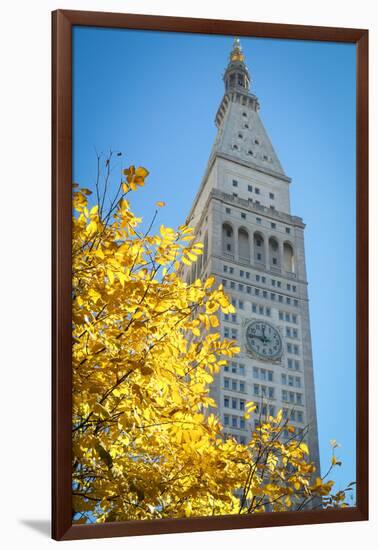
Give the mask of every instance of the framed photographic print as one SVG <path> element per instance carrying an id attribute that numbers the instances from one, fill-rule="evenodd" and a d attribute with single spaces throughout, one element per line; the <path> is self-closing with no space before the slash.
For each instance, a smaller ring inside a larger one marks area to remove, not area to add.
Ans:
<path id="1" fill-rule="evenodd" d="M 52 496 L 53 536 L 56 540 L 364 520 L 368 519 L 368 270 L 368 124 L 368 31 L 364 30 L 58 10 L 53 13 L 53 482 Z"/>

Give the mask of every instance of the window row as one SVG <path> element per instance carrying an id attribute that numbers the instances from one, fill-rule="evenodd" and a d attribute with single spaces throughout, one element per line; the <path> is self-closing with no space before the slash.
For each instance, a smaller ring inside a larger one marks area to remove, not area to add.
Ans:
<path id="1" fill-rule="evenodd" d="M 298 410 L 292 409 L 290 410 L 286 408 L 283 408 L 283 417 L 285 420 L 288 419 L 291 421 L 302 423 L 304 422 L 304 417 L 303 412 Z"/>
<path id="2" fill-rule="evenodd" d="M 237 283 L 234 281 L 229 281 L 226 279 L 222 279 L 222 284 L 224 288 L 228 288 L 232 290 L 236 290 L 240 292 L 245 292 L 248 294 L 253 294 L 254 296 L 261 297 L 265 299 L 269 299 L 273 301 L 277 301 L 280 303 L 285 303 L 288 305 L 298 307 L 299 305 L 299 301 L 290 297 L 260 289 L 261 288 L 253 287 L 249 286 L 242 283 Z"/>
<path id="3" fill-rule="evenodd" d="M 275 408 L 273 405 L 269 405 L 264 403 L 263 404 L 257 403 L 254 412 L 257 415 L 261 415 L 265 417 L 270 416 L 275 416 Z M 255 419 L 255 428 L 256 426 L 256 422 L 258 423 L 257 419 L 256 421 Z"/>
<path id="4" fill-rule="evenodd" d="M 239 276 L 242 278 L 251 279 L 251 272 L 244 270 L 239 270 Z M 223 264 L 223 272 L 226 273 L 234 274 L 234 267 Z M 270 280 L 272 287 L 282 288 L 282 284 L 280 280 L 272 279 Z M 264 284 L 268 281 L 266 281 L 267 278 L 256 273 L 255 278 L 256 282 L 260 282 Z M 287 283 L 285 288 L 289 291 L 296 292 L 298 286 Z"/>
<path id="5" fill-rule="evenodd" d="M 235 362 L 233 361 L 224 366 L 224 371 L 226 372 L 230 372 L 233 374 L 237 374 L 243 376 L 245 376 L 245 365 L 240 363 Z"/>
<path id="6" fill-rule="evenodd" d="M 237 416 L 233 416 L 226 414 L 224 416 L 224 424 L 225 426 L 229 426 L 236 429 L 243 429 L 243 431 L 246 427 L 246 422 L 244 418 L 242 417 Z"/>
<path id="7" fill-rule="evenodd" d="M 300 370 L 300 362 L 297 360 L 291 359 L 293 358 L 288 358 L 287 363 L 288 369 L 298 371 Z"/>
<path id="8" fill-rule="evenodd" d="M 243 399 L 235 398 L 237 397 L 224 396 L 223 404 L 225 408 L 231 408 L 235 410 L 245 411 L 245 400 Z"/>
<path id="9" fill-rule="evenodd" d="M 237 329 L 233 328 L 225 327 L 223 329 L 223 334 L 224 338 L 229 338 L 237 340 L 238 336 L 238 332 Z"/>
<path id="10" fill-rule="evenodd" d="M 245 387 L 245 383 L 246 382 L 235 379 L 227 378 L 225 376 L 224 381 L 224 387 L 225 389 L 229 389 L 233 391 L 238 391 L 242 393 L 245 393 L 246 389 Z"/>
<path id="11" fill-rule="evenodd" d="M 281 375 L 281 382 L 283 385 L 287 385 L 291 387 L 295 387 L 300 388 L 301 386 L 301 378 L 297 376 L 282 374 Z"/>
<path id="12" fill-rule="evenodd" d="M 282 401 L 290 403 L 299 405 L 303 405 L 303 403 L 302 394 L 293 392 L 292 391 L 282 390 Z"/>
<path id="13" fill-rule="evenodd" d="M 256 224 L 261 225 L 262 225 L 262 218 L 257 216 L 255 219 Z M 270 228 L 273 229 L 277 229 L 277 224 L 274 222 L 270 222 Z M 231 214 L 233 210 L 229 207 L 225 207 L 225 211 L 227 214 Z M 285 233 L 287 234 L 291 234 L 291 228 L 287 226 L 285 226 Z M 248 199 L 248 202 L 257 204 L 261 204 L 260 201 L 256 200 Z M 246 213 L 240 213 L 242 219 L 246 219 Z M 252 192 L 252 186 L 248 186 L 248 191 Z M 233 195 L 234 197 L 238 197 L 238 194 L 234 192 Z M 272 205 L 270 207 L 273 211 L 276 208 Z M 257 193 L 255 189 L 255 194 L 259 194 L 259 192 Z M 270 193 L 271 196 L 274 193 Z M 274 200 L 274 195 L 273 198 Z M 271 198 L 273 197 L 268 197 Z"/>
<path id="14" fill-rule="evenodd" d="M 287 343 L 287 352 L 295 355 L 299 355 L 299 347 L 297 344 Z"/>
<path id="15" fill-rule="evenodd" d="M 275 395 L 274 396 L 275 391 L 274 387 L 256 384 L 254 384 L 253 387 L 253 394 L 258 397 L 264 397 L 272 399 L 274 399 Z"/>
<path id="16" fill-rule="evenodd" d="M 273 371 L 262 368 L 257 367 L 253 367 L 253 378 L 258 379 L 265 381 L 273 382 L 274 378 L 274 374 Z"/>
<path id="17" fill-rule="evenodd" d="M 286 327 L 286 336 L 290 338 L 298 338 L 298 329 L 290 327 Z"/>
<path id="18" fill-rule="evenodd" d="M 296 324 L 298 324 L 298 318 L 296 314 L 292 314 L 287 312 L 279 311 L 279 320 L 285 320 L 286 322 L 290 322 Z"/>

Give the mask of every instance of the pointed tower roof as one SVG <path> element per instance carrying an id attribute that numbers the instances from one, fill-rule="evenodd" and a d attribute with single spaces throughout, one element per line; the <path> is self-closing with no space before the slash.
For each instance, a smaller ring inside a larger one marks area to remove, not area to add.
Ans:
<path id="1" fill-rule="evenodd" d="M 250 74 L 245 62 L 245 58 L 239 38 L 234 38 L 232 49 L 229 57 L 229 61 L 223 77 L 225 88 L 225 93 L 216 116 L 216 124 L 218 128 L 218 134 L 213 148 L 212 155 L 220 155 L 250 166 L 256 169 L 288 180 L 259 115 L 260 105 L 257 96 L 250 92 L 251 79 Z"/>

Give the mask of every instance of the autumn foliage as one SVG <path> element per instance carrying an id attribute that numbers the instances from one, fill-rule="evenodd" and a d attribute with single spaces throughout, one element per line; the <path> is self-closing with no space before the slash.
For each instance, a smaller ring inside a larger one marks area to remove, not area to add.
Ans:
<path id="1" fill-rule="evenodd" d="M 180 275 L 183 264 L 191 265 L 202 252 L 202 244 L 195 241 L 193 229 L 184 225 L 175 230 L 162 225 L 156 234 L 140 231 L 141 220 L 130 210 L 129 195 L 146 182 L 147 170 L 131 166 L 123 172 L 125 176 L 105 211 L 104 196 L 108 191 L 97 186 L 89 207 L 89 190 L 75 186 L 73 196 L 73 515 L 76 522 L 105 521 L 263 512 L 267 510 L 299 510 L 323 496 L 327 506 L 343 506 L 344 492 L 331 494 L 333 483 L 315 476 L 306 444 L 282 418 L 282 411 L 275 417 L 260 418 L 260 426 L 250 437 L 246 446 L 222 435 L 222 425 L 215 413 L 216 405 L 209 395 L 209 386 L 230 358 L 240 351 L 236 342 L 222 339 L 217 330 L 220 312 L 229 313 L 235 310 L 213 277 L 187 284 Z M 246 418 L 253 414 L 254 403 L 247 405 Z M 288 439 L 282 439 L 283 429 L 294 435 Z M 331 468 L 339 462 L 334 457 Z"/>

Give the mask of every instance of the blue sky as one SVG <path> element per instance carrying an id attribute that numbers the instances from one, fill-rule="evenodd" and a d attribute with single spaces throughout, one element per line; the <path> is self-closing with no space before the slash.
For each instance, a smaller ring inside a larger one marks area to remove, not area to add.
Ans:
<path id="1" fill-rule="evenodd" d="M 300 41 L 242 38 L 242 44 L 252 79 L 252 90 L 260 99 L 262 119 L 286 173 L 292 178 L 291 193 L 292 214 L 301 216 L 307 225 L 305 235 L 321 459 L 323 472 L 330 459 L 329 439 L 336 439 L 342 446 L 337 451 L 344 465 L 331 476 L 340 488 L 355 478 L 355 50 L 355 45 Z M 214 117 L 224 91 L 222 78 L 232 43 L 231 37 L 76 27 L 74 31 L 73 108 L 74 138 L 73 149 L 75 181 L 86 187 L 93 187 L 96 171 L 95 150 L 106 153 L 110 149 L 122 151 L 125 155 L 114 168 L 113 179 L 118 180 L 123 163 L 147 166 L 150 172 L 147 186 L 133 196 L 132 209 L 148 223 L 153 214 L 155 201 L 164 200 L 168 205 L 159 212 L 158 224 L 177 226 L 184 221 L 201 180 L 216 132 Z"/>

